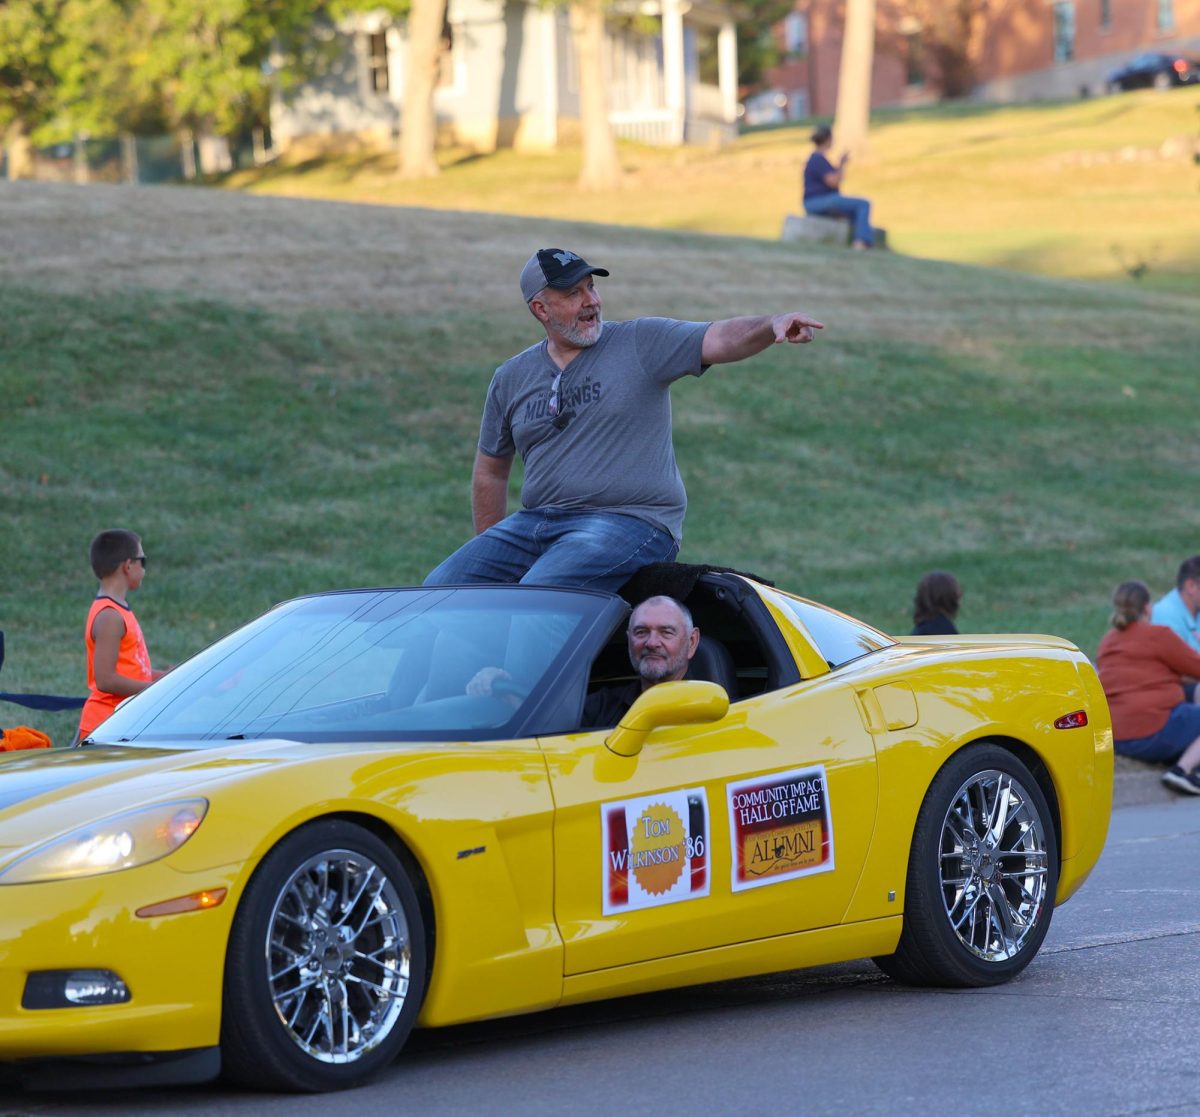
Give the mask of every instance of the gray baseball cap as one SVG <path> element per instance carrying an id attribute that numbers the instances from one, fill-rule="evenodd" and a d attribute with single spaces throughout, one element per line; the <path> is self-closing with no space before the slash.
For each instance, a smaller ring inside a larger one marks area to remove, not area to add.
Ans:
<path id="1" fill-rule="evenodd" d="M 531 257 L 522 270 L 520 278 L 521 293 L 528 304 L 544 287 L 569 288 L 585 276 L 591 274 L 607 277 L 610 273 L 602 268 L 592 266 L 575 253 L 558 248 L 542 248 Z"/>

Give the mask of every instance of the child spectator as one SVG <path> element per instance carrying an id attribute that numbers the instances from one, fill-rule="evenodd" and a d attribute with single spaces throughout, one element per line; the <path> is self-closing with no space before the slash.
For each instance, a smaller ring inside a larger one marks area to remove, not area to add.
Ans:
<path id="1" fill-rule="evenodd" d="M 916 591 L 913 615 L 914 625 L 911 634 L 917 636 L 944 635 L 954 635 L 958 633 L 954 620 L 961 602 L 962 590 L 956 578 L 950 573 L 943 571 L 932 571 L 921 578 Z"/>
<path id="2" fill-rule="evenodd" d="M 1189 794 L 1200 795 L 1200 707 L 1186 700 L 1182 676 L 1200 677 L 1200 654 L 1192 650 L 1172 629 L 1151 623 L 1150 591 L 1144 583 L 1135 580 L 1119 584 L 1113 595 L 1112 629 L 1101 639 L 1095 663 L 1112 715 L 1115 752 L 1145 761 L 1174 762 L 1161 778 L 1170 788 Z"/>
<path id="3" fill-rule="evenodd" d="M 140 537 L 132 531 L 114 529 L 101 532 L 92 541 L 90 551 L 92 569 L 99 580 L 99 588 L 88 614 L 85 632 L 89 694 L 82 711 L 78 740 L 82 741 L 89 737 L 125 697 L 141 692 L 165 672 L 153 670 L 145 640 L 138 622 L 126 600 L 128 594 L 140 586 L 145 576 L 147 560 Z"/>

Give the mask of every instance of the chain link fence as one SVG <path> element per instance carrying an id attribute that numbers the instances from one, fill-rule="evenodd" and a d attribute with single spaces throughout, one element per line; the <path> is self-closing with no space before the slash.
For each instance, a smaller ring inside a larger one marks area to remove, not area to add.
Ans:
<path id="1" fill-rule="evenodd" d="M 268 147 L 269 139 L 261 129 L 231 141 L 221 137 L 195 137 L 187 132 L 176 135 L 142 136 L 126 135 L 107 139 L 77 138 L 71 142 L 33 149 L 23 177 L 58 182 L 154 184 L 194 179 L 199 174 L 216 174 L 259 166 L 271 161 L 275 153 Z M 0 147 L 0 179 L 9 178 L 9 153 Z"/>

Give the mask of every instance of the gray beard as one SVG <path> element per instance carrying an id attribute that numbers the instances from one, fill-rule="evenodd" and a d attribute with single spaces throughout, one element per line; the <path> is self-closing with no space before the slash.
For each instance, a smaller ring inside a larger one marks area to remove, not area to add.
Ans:
<path id="1" fill-rule="evenodd" d="M 644 682 L 651 684 L 656 684 L 672 677 L 678 665 L 668 659 L 660 659 L 656 657 L 649 659 L 643 659 L 638 662 L 637 668 L 639 675 Z"/>
<path id="2" fill-rule="evenodd" d="M 564 340 L 572 346 L 579 348 L 588 348 L 597 343 L 601 336 L 603 325 L 603 320 L 597 317 L 594 333 L 585 333 L 584 329 L 576 325 L 559 325 L 558 328 Z"/>

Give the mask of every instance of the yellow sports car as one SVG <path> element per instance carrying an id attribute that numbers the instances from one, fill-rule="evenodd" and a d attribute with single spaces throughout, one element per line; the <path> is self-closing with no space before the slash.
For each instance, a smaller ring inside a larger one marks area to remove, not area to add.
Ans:
<path id="1" fill-rule="evenodd" d="M 0 759 L 0 1074 L 26 1083 L 203 1081 L 220 1073 L 259 1088 L 319 1091 L 352 1086 L 395 1058 L 414 1025 L 433 1027 L 690 984 L 870 956 L 899 982 L 984 986 L 1014 977 L 1039 951 L 1054 909 L 1080 887 L 1102 851 L 1112 801 L 1112 732 L 1094 669 L 1070 642 L 1047 636 L 892 638 L 850 617 L 730 571 L 677 566 L 650 569 L 638 593 L 666 592 L 686 601 L 701 635 L 688 679 L 646 688 L 614 725 L 586 724 L 587 696 L 636 680 L 626 649 L 627 601 L 613 594 L 522 586 L 353 590 L 289 600 L 217 643 L 122 705 L 83 747 Z"/>

